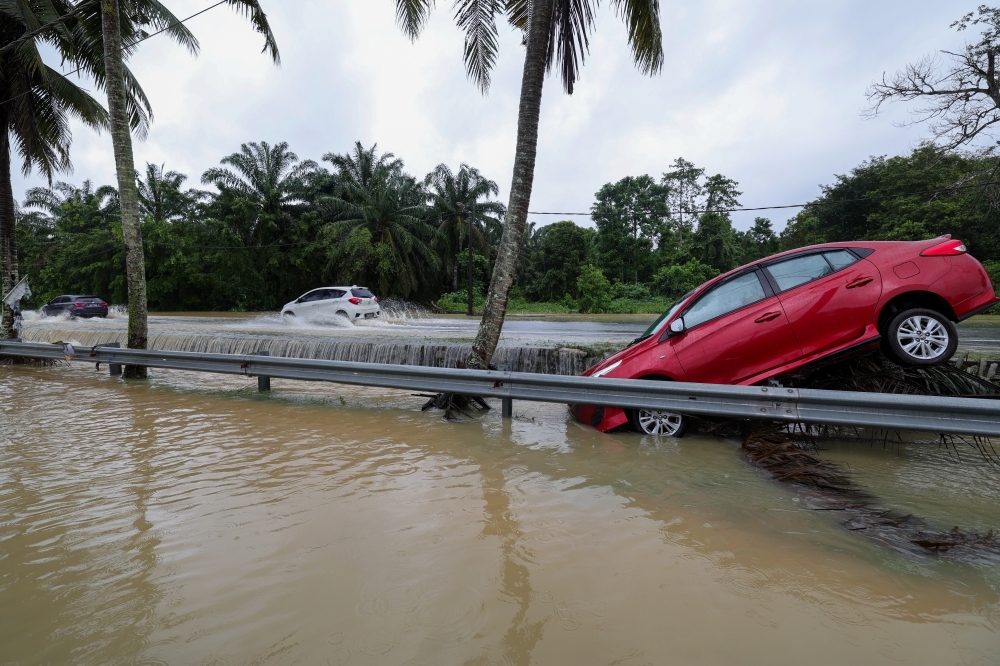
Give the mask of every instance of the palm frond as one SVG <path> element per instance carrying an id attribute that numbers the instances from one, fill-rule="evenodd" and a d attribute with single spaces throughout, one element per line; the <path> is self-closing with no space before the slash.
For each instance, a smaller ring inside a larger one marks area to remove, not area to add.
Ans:
<path id="1" fill-rule="evenodd" d="M 612 0 L 612 5 L 627 25 L 629 43 L 632 49 L 633 59 L 640 72 L 650 75 L 661 71 L 664 59 L 660 21 L 659 0 Z"/>
<path id="2" fill-rule="evenodd" d="M 579 77 L 579 70 L 589 49 L 589 31 L 593 29 L 594 19 L 589 0 L 553 0 L 552 29 L 547 60 L 547 64 L 550 71 L 554 65 L 558 65 L 565 92 L 569 95 L 573 93 L 574 85 Z"/>
<path id="3" fill-rule="evenodd" d="M 413 40 L 418 37 L 430 14 L 434 7 L 434 0 L 396 0 L 396 13 L 397 23 L 406 36 Z"/>
<path id="4" fill-rule="evenodd" d="M 468 77 L 475 82 L 481 92 L 486 93 L 490 85 L 492 71 L 495 65 L 499 48 L 496 21 L 496 15 L 504 11 L 503 0 L 456 0 L 455 9 L 455 20 L 458 26 L 464 33 L 464 60 Z"/>
<path id="5" fill-rule="evenodd" d="M 265 13 L 257 0 L 227 0 L 227 4 L 240 13 L 246 15 L 250 21 L 255 31 L 265 37 L 265 45 L 262 51 L 268 53 L 274 63 L 280 65 L 280 56 L 276 40 Z"/>

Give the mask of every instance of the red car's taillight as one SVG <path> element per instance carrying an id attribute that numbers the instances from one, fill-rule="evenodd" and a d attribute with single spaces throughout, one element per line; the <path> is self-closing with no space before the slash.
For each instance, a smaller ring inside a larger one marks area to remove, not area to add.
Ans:
<path id="1" fill-rule="evenodd" d="M 377 303 L 378 303 L 378 298 L 373 296 L 373 301 Z"/>
<path id="2" fill-rule="evenodd" d="M 967 253 L 967 249 L 964 243 L 959 240 L 949 240 L 920 252 L 920 256 L 953 256 Z"/>
<path id="3" fill-rule="evenodd" d="M 74 303 L 73 306 L 79 308 L 86 307 L 87 304 L 85 303 Z"/>
<path id="4" fill-rule="evenodd" d="M 352 304 L 357 305 L 361 304 L 362 300 L 361 298 L 353 297 L 348 300 Z"/>
<path id="5" fill-rule="evenodd" d="M 108 304 L 105 302 L 101 302 L 100 306 L 103 307 L 108 307 Z"/>

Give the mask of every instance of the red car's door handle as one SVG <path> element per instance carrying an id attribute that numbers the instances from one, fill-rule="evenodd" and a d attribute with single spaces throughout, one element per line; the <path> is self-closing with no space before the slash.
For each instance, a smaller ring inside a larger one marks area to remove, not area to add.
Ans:
<path id="1" fill-rule="evenodd" d="M 781 316 L 782 312 L 774 311 L 772 312 L 768 312 L 755 319 L 755 323 L 764 323 L 775 319 Z"/>
<path id="2" fill-rule="evenodd" d="M 851 289 L 861 287 L 867 285 L 873 281 L 873 277 L 867 276 L 859 277 L 846 284 L 846 289 Z"/>

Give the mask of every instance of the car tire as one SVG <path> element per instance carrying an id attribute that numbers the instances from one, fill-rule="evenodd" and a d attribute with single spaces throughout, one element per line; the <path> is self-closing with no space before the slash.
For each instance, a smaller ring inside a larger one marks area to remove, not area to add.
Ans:
<path id="1" fill-rule="evenodd" d="M 344 319 L 350 320 L 350 316 L 347 312 L 342 310 L 338 310 L 335 315 L 340 316 L 346 318 Z"/>
<path id="2" fill-rule="evenodd" d="M 885 332 L 886 345 L 894 359 L 905 365 L 923 367 L 945 364 L 957 350 L 958 336 L 956 327 L 945 315 L 933 310 L 921 308 L 913 308 L 897 313 L 890 321 Z"/>
<path id="3" fill-rule="evenodd" d="M 282 318 L 291 317 L 295 317 L 295 313 L 292 311 L 286 311 L 281 313 Z"/>
<path id="4" fill-rule="evenodd" d="M 668 436 L 678 438 L 683 437 L 688 425 L 688 417 L 684 415 L 660 410 L 639 409 L 627 411 L 629 422 L 633 430 L 640 434 L 659 436 Z"/>

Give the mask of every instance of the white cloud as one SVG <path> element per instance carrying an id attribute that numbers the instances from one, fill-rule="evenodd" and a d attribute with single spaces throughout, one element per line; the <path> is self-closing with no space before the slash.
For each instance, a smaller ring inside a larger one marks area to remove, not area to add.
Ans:
<path id="1" fill-rule="evenodd" d="M 962 37 L 947 26 L 977 3 L 888 0 L 876 3 L 853 0 L 818 4 L 775 0 L 712 0 L 701 3 L 661 2 L 666 59 L 663 73 L 652 78 L 639 75 L 632 65 L 621 21 L 602 3 L 590 51 L 574 96 L 563 95 L 558 79 L 548 78 L 544 94 L 532 210 L 587 211 L 599 186 L 630 174 L 660 174 L 679 155 L 740 182 L 745 206 L 807 201 L 836 173 L 844 173 L 872 154 L 901 154 L 919 142 L 920 128 L 898 129 L 892 123 L 906 118 L 904 108 L 891 108 L 885 117 L 865 122 L 860 116 L 864 89 L 875 78 L 934 50 L 959 45 Z M 247 141 L 287 141 L 302 159 L 349 150 L 356 139 L 396 153 L 418 177 L 440 163 L 470 162 L 499 183 L 505 200 L 511 177 L 523 52 L 518 35 L 503 26 L 500 57 L 489 96 L 484 96 L 466 79 L 461 61 L 462 37 L 453 24 L 449 2 L 443 0 L 424 34 L 413 44 L 395 26 L 393 0 L 262 0 L 276 32 L 283 63 L 275 68 L 261 51 L 262 41 L 242 17 L 222 6 L 192 20 L 189 25 L 202 43 L 197 59 L 161 36 L 147 41 L 131 64 L 150 97 L 156 116 L 149 139 L 135 147 L 137 165 L 151 161 L 188 174 L 194 186 L 204 171 Z M 71 181 L 115 182 L 110 138 L 76 126 Z M 186 16 L 208 6 L 208 0 L 168 0 L 177 16 Z M 16 195 L 40 180 L 15 181 Z M 738 225 L 747 226 L 755 214 L 736 216 Z M 771 216 L 780 229 L 788 213 Z"/>

